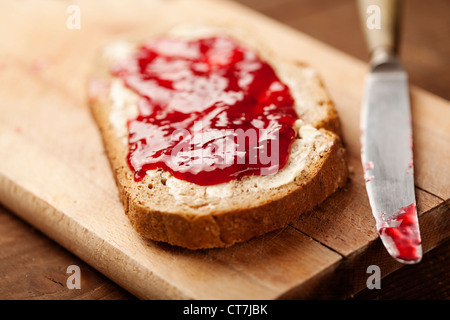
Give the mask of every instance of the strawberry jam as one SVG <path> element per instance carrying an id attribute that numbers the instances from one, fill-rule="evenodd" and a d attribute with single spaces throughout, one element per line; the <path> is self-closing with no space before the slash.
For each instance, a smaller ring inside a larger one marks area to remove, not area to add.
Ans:
<path id="1" fill-rule="evenodd" d="M 421 239 L 419 231 L 417 228 L 418 225 L 416 203 L 413 203 L 406 207 L 402 208 L 395 214 L 386 221 L 386 225 L 379 229 L 379 233 L 382 239 L 390 244 L 390 247 L 396 258 L 405 262 L 412 261 L 418 261 L 421 257 Z"/>
<path id="2" fill-rule="evenodd" d="M 177 178 L 201 185 L 213 185 L 251 175 L 266 175 L 275 173 L 287 163 L 291 145 L 295 138 L 294 123 L 297 117 L 294 107 L 294 101 L 287 86 L 281 82 L 270 65 L 259 58 L 257 54 L 225 36 L 218 36 L 189 41 L 163 37 L 145 43 L 137 49 L 133 56 L 116 64 L 112 70 L 113 75 L 122 79 L 125 85 L 139 96 L 138 108 L 139 114 L 128 121 L 129 144 L 128 163 L 137 182 L 144 178 L 147 170 L 164 169 Z"/>

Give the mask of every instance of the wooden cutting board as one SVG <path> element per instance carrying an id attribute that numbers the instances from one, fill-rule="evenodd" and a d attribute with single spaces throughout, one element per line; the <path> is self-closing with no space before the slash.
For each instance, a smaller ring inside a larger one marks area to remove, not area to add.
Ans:
<path id="1" fill-rule="evenodd" d="M 24 219 L 136 296 L 147 299 L 233 299 L 344 298 L 366 287 L 368 265 L 379 265 L 383 277 L 402 266 L 387 255 L 377 236 L 364 187 L 363 173 L 359 158 L 359 114 L 366 64 L 287 27 L 232 2 L 198 0 L 110 1 L 76 1 L 81 13 L 80 29 L 66 28 L 68 2 L 45 0 L 5 0 L 0 3 L 0 183 L 0 202 Z M 103 43 L 137 34 L 145 35 L 184 21 L 240 25 L 266 42 L 267 47 L 288 58 L 306 61 L 319 71 L 340 113 L 351 173 L 349 184 L 316 209 L 286 228 L 226 249 L 191 251 L 142 239 L 134 232 L 124 213 L 98 131 L 90 115 L 86 102 L 86 81 L 96 52 Z M 424 250 L 428 251 L 449 238 L 450 158 L 450 103 L 417 88 L 411 88 L 413 118 L 416 190 Z"/>

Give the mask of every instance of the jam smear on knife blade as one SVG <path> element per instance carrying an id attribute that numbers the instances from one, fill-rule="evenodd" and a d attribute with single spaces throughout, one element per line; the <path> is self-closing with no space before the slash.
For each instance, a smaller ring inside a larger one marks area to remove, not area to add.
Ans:
<path id="1" fill-rule="evenodd" d="M 392 249 L 395 253 L 394 255 L 397 259 L 405 261 L 415 261 L 419 259 L 421 255 L 420 250 L 421 240 L 419 230 L 416 229 L 418 225 L 416 204 L 412 202 L 412 204 L 401 209 L 386 221 L 387 226 L 380 228 L 379 233 L 382 238 L 383 239 L 392 243 Z"/>

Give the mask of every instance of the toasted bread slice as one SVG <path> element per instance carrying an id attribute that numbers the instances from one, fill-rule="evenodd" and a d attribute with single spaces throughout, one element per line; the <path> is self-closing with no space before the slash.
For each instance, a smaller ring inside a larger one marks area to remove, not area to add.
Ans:
<path id="1" fill-rule="evenodd" d="M 217 185 L 202 186 L 176 178 L 164 170 L 149 170 L 143 180 L 136 182 L 127 163 L 128 143 L 127 120 L 137 114 L 137 95 L 125 86 L 121 80 L 112 76 L 109 71 L 112 63 L 130 54 L 136 46 L 132 43 L 118 42 L 106 46 L 95 67 L 89 87 L 89 99 L 92 113 L 100 130 L 125 210 L 132 225 L 138 233 L 147 238 L 191 249 L 197 249 L 229 246 L 286 226 L 301 214 L 312 209 L 345 184 L 348 176 L 345 153 L 340 136 L 339 118 L 330 97 L 316 72 L 310 67 L 302 63 L 283 61 L 262 47 L 249 42 L 227 29 L 183 28 L 170 32 L 171 36 L 194 38 L 213 33 L 225 33 L 257 52 L 262 59 L 270 63 L 279 77 L 290 89 L 295 101 L 295 109 L 300 119 L 293 125 L 298 134 L 291 148 L 288 163 L 275 174 L 267 176 L 250 176 Z"/>

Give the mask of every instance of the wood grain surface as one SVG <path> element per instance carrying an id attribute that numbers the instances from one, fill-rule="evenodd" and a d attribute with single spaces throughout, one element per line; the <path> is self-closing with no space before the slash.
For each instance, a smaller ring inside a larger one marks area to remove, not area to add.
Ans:
<path id="1" fill-rule="evenodd" d="M 224 15 L 238 23 L 246 17 L 265 30 L 269 39 L 277 38 L 282 47 L 296 39 L 286 56 L 293 57 L 303 54 L 323 75 L 341 115 L 352 171 L 351 181 L 346 188 L 287 228 L 229 249 L 194 253 L 167 246 L 144 242 L 136 237 L 118 239 L 115 233 L 127 233 L 129 227 L 122 213 L 115 215 L 121 208 L 114 191 L 114 185 L 96 130 L 85 108 L 82 77 L 86 75 L 98 42 L 131 32 L 149 24 L 143 12 L 130 18 L 133 9 L 112 1 L 104 11 L 101 2 L 95 5 L 79 4 L 91 8 L 84 11 L 82 32 L 74 33 L 54 26 L 65 23 L 67 3 L 27 1 L 29 6 L 6 0 L 1 6 L 3 14 L 10 9 L 18 15 L 2 16 L 1 81 L 6 84 L 0 91 L 3 100 L 0 133 L 1 202 L 14 211 L 14 215 L 7 209 L 0 209 L 0 297 L 10 299 L 134 299 L 123 287 L 144 298 L 165 298 L 206 297 L 185 288 L 211 284 L 218 273 L 230 280 L 217 297 L 275 298 L 308 298 L 351 297 L 365 287 L 367 262 L 371 261 L 380 265 L 384 276 L 381 292 L 364 290 L 355 298 L 448 298 L 448 240 L 448 206 L 450 191 L 448 184 L 449 136 L 449 103 L 416 87 L 412 91 L 415 140 L 416 188 L 425 250 L 430 251 L 420 265 L 403 267 L 389 258 L 377 239 L 365 194 L 359 160 L 358 117 L 365 63 L 234 5 L 224 5 Z M 351 54 L 358 58 L 365 58 L 364 46 L 359 34 L 356 10 L 352 1 L 284 1 L 241 1 L 258 10 Z M 117 268 L 105 262 L 125 263 L 111 260 L 101 249 L 88 253 L 79 233 L 72 244 L 65 233 L 71 230 L 80 217 L 86 218 L 83 232 L 89 234 L 96 218 L 115 231 L 104 229 L 99 237 L 109 245 L 93 238 L 91 244 L 111 253 L 116 249 L 136 258 L 146 260 L 145 265 L 124 265 L 134 272 L 157 271 L 152 287 L 164 286 L 160 292 L 137 288 L 131 279 L 121 279 Z M 413 83 L 420 85 L 425 71 L 431 72 L 430 61 L 422 56 L 411 57 L 402 53 Z M 80 265 L 83 274 L 83 290 L 68 290 L 65 286 L 67 265 Z M 447 80 L 445 48 L 435 48 L 434 42 L 428 42 L 443 77 L 429 77 L 427 83 Z M 427 35 L 447 27 L 444 23 L 431 22 L 421 41 L 431 41 Z M 46 234 L 80 257 L 84 262 L 32 228 L 27 223 L 38 226 Z M 407 7 L 410 17 L 423 8 L 417 0 Z M 440 1 L 431 1 L 436 15 L 446 6 Z M 152 259 L 143 258 L 136 250 L 147 248 Z M 33 51 L 27 50 L 34 39 L 45 42 L 45 46 L 35 45 Z M 412 285 L 409 290 L 399 293 L 398 282 Z M 193 270 L 186 279 L 175 270 L 186 270 L 186 266 Z M 55 234 L 55 226 L 58 222 L 67 226 Z M 430 91 L 437 93 L 445 87 L 437 84 Z M 87 264 L 110 277 L 119 285 L 113 283 Z M 441 290 L 429 290 L 438 280 Z M 51 170 L 52 179 L 45 179 L 45 170 Z M 52 138 L 56 131 L 68 139 Z M 154 9 L 157 1 L 148 1 L 148 8 Z M 162 22 L 163 12 L 160 17 L 153 11 L 156 22 Z M 175 271 L 163 270 L 169 262 Z M 405 18 L 405 27 L 415 25 Z M 93 203 L 98 216 L 92 218 Z M 420 42 L 413 37 L 407 45 Z M 99 196 L 103 197 L 104 202 L 94 203 Z M 104 210 L 111 210 L 111 222 Z M 242 290 L 236 295 L 236 282 Z M 29 221 L 23 223 L 16 215 Z M 85 144 L 86 137 L 93 143 Z M 432 270 L 432 276 L 423 276 Z M 173 286 L 167 287 L 168 278 Z M 30 180 L 30 173 L 37 178 Z"/>

